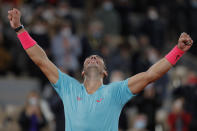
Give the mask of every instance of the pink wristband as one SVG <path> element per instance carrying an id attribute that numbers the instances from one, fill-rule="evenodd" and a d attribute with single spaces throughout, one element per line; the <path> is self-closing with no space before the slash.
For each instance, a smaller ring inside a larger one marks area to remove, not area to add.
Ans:
<path id="1" fill-rule="evenodd" d="M 37 42 L 33 40 L 27 31 L 25 31 L 21 33 L 17 35 L 17 36 L 20 41 L 22 45 L 25 50 L 35 45 L 36 43 Z"/>
<path id="2" fill-rule="evenodd" d="M 164 57 L 173 65 L 177 64 L 176 63 L 181 57 L 185 52 L 179 49 L 177 45 Z"/>

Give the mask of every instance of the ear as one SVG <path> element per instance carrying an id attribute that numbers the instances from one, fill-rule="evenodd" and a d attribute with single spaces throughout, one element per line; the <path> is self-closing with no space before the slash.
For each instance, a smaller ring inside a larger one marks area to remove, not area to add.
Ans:
<path id="1" fill-rule="evenodd" d="M 81 74 L 82 76 L 83 78 L 85 73 L 83 70 Z"/>
<path id="2" fill-rule="evenodd" d="M 105 70 L 102 72 L 104 73 L 104 77 L 107 77 L 108 75 L 107 71 Z"/>

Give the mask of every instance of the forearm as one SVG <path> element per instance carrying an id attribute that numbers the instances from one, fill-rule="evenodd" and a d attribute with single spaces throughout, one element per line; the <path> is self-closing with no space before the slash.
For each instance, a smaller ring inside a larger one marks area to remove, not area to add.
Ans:
<path id="1" fill-rule="evenodd" d="M 179 47 L 175 46 L 166 56 L 153 65 L 145 72 L 140 73 L 130 78 L 129 81 L 128 85 L 130 89 L 133 93 L 138 93 L 145 88 L 148 84 L 157 80 L 162 77 L 165 73 L 169 71 L 169 70 L 178 60 L 184 53 L 184 52 L 177 48 Z"/>
<path id="2" fill-rule="evenodd" d="M 153 82 L 159 79 L 160 78 L 172 68 L 172 64 L 165 58 L 163 58 L 150 67 L 146 73 L 147 73 L 148 80 L 148 84 L 149 83 Z"/>
<path id="3" fill-rule="evenodd" d="M 31 59 L 37 66 L 41 66 L 41 65 L 44 61 L 48 59 L 48 58 L 46 54 L 42 48 L 37 44 L 33 44 L 35 45 L 28 47 L 30 48 L 25 49 L 26 52 Z M 24 29 L 22 29 L 18 32 L 17 33 L 18 36 L 20 36 L 18 35 L 27 31 L 23 28 Z"/>
<path id="4" fill-rule="evenodd" d="M 58 78 L 58 70 L 56 66 L 49 60 L 46 54 L 42 48 L 37 44 L 36 43 L 26 31 L 25 29 L 21 29 L 17 34 L 20 41 L 23 47 L 28 55 L 31 59 L 41 70 L 49 80 L 50 82 L 55 83 L 57 82 Z"/>
<path id="5" fill-rule="evenodd" d="M 38 45 L 37 44 L 32 47 L 25 50 L 28 55 L 31 59 L 37 66 L 41 68 L 42 64 L 46 61 L 48 60 L 48 58 L 46 54 L 42 48 Z"/>
<path id="6" fill-rule="evenodd" d="M 189 50 L 193 43 L 193 41 L 189 35 L 185 33 L 182 33 L 178 41 L 178 44 L 162 59 L 156 63 L 152 66 L 145 72 L 140 73 L 130 78 L 128 82 L 128 87 L 130 88 L 131 92 L 135 94 L 140 92 L 141 91 L 150 83 L 155 81 L 160 78 L 167 72 L 168 72 L 171 67 L 176 64 L 176 63 L 181 57 L 185 52 Z"/>

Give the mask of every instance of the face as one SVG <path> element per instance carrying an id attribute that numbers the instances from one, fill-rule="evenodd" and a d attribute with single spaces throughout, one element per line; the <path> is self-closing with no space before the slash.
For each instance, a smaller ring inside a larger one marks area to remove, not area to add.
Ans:
<path id="1" fill-rule="evenodd" d="M 90 70 L 93 69 L 97 70 L 98 72 L 107 76 L 107 73 L 105 69 L 105 65 L 103 60 L 100 56 L 96 55 L 92 55 L 87 58 L 86 59 L 84 63 L 84 68 L 82 74 L 83 75 Z"/>

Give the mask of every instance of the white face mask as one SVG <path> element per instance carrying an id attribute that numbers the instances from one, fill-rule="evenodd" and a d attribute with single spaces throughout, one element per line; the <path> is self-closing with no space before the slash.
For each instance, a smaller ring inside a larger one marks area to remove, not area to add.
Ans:
<path id="1" fill-rule="evenodd" d="M 37 106 L 38 104 L 38 99 L 33 97 L 31 99 L 30 97 L 28 101 L 29 103 L 29 104 L 33 106 Z"/>
<path id="2" fill-rule="evenodd" d="M 32 29 L 32 32 L 39 35 L 40 34 L 45 34 L 46 32 L 46 27 L 40 24 L 36 24 L 38 25 L 34 25 Z"/>
<path id="3" fill-rule="evenodd" d="M 134 127 L 136 129 L 145 129 L 146 125 L 146 121 L 144 120 L 137 120 L 139 121 L 135 122 Z"/>
<path id="4" fill-rule="evenodd" d="M 61 34 L 63 37 L 67 37 L 67 38 L 71 36 L 72 34 L 71 29 L 69 28 L 65 28 L 61 30 Z"/>
<path id="5" fill-rule="evenodd" d="M 42 13 L 43 18 L 44 18 L 50 23 L 54 22 L 55 20 L 54 12 L 51 10 L 47 10 Z"/>
<path id="6" fill-rule="evenodd" d="M 155 20 L 159 18 L 157 17 L 159 17 L 157 12 L 153 10 L 151 10 L 148 12 L 148 16 L 151 20 Z"/>

